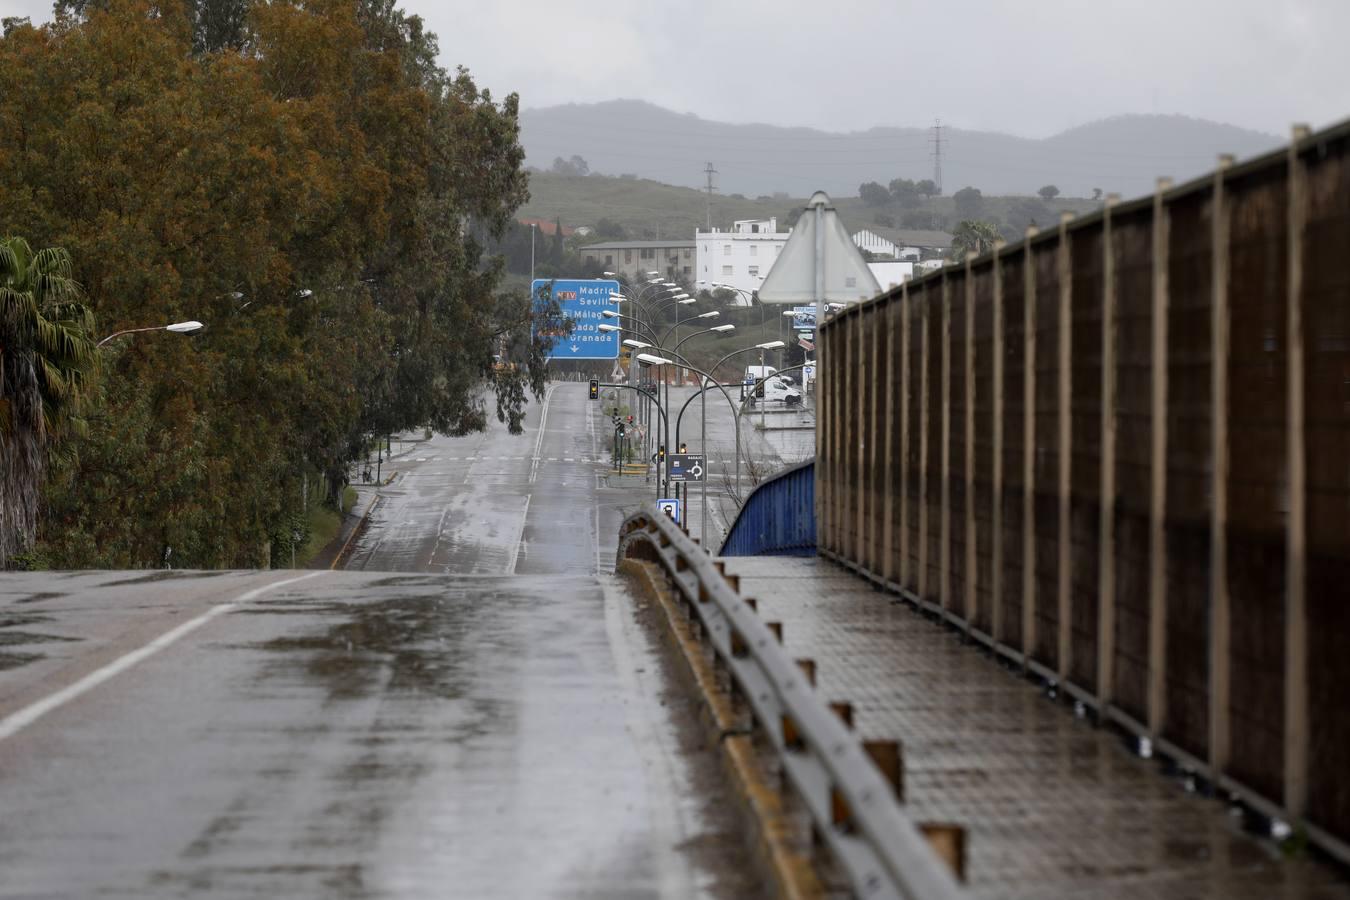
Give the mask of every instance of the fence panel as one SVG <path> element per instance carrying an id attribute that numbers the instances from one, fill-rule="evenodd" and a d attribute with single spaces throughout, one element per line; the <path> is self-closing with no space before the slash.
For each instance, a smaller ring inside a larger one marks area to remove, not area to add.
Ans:
<path id="1" fill-rule="evenodd" d="M 1315 135 L 1299 132 L 1293 147 L 1176 188 L 1161 180 L 1155 197 L 1105 209 L 987 256 L 945 269 L 822 323 L 821 508 L 826 516 L 821 546 L 992 637 L 1002 652 L 1045 676 L 1229 790 L 1280 808 L 1324 848 L 1350 863 L 1350 707 L 1342 701 L 1350 663 L 1343 645 L 1350 621 L 1350 192 L 1349 124 Z"/>

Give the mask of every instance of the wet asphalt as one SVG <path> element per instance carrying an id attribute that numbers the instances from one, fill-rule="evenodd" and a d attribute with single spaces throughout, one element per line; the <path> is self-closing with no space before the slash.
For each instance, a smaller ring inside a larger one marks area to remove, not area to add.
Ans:
<path id="1" fill-rule="evenodd" d="M 394 464 L 399 476 L 383 493 L 343 572 L 111 572 L 10 574 L 0 585 L 0 897 L 738 897 L 758 893 L 715 761 L 696 724 L 696 702 L 672 679 L 643 605 L 612 572 L 618 523 L 648 492 L 606 485 L 598 420 L 581 384 L 553 389 L 543 429 L 534 414 L 522 437 L 495 426 L 485 434 L 420 442 Z"/>

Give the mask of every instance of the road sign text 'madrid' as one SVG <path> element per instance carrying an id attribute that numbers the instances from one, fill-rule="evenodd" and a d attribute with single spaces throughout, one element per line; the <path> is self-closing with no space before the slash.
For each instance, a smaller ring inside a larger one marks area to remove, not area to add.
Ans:
<path id="1" fill-rule="evenodd" d="M 609 321 L 604 315 L 605 311 L 619 312 L 617 305 L 610 298 L 610 294 L 619 292 L 619 283 L 613 280 L 537 279 L 532 282 L 532 296 L 536 305 L 540 303 L 541 292 L 551 288 L 553 297 L 559 304 L 564 318 L 573 322 L 571 335 L 555 334 L 555 342 L 547 358 L 552 359 L 617 359 L 620 345 L 620 331 L 603 332 L 597 327 Z M 549 336 L 544 332 L 535 332 L 540 336 Z"/>

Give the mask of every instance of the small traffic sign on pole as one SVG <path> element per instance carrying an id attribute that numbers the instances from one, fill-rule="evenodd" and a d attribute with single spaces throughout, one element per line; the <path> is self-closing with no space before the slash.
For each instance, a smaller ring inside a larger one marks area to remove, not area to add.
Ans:
<path id="1" fill-rule="evenodd" d="M 671 482 L 696 482 L 705 480 L 706 470 L 704 463 L 704 457 L 700 454 L 669 454 L 669 477 Z"/>
<path id="2" fill-rule="evenodd" d="M 676 521 L 677 523 L 681 521 L 681 501 L 673 498 L 662 498 L 657 500 L 657 507 L 660 512 Z"/>

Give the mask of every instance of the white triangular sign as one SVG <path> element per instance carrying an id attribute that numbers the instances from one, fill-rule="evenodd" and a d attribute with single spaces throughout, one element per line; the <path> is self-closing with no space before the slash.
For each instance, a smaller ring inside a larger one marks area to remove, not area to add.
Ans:
<path id="1" fill-rule="evenodd" d="M 807 304 L 817 301 L 853 303 L 868 299 L 881 293 L 880 286 L 825 193 L 818 191 L 813 195 L 757 293 L 760 302 L 768 304 Z M 817 266 L 818 254 L 824 269 L 824 297 L 816 297 Z"/>

